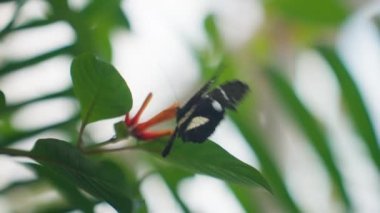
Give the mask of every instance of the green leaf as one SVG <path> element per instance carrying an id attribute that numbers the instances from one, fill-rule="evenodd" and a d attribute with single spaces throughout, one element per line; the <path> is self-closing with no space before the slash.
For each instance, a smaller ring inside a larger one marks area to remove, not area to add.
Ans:
<path id="1" fill-rule="evenodd" d="M 351 202 L 344 185 L 342 176 L 334 159 L 334 155 L 329 146 L 329 141 L 321 126 L 314 117 L 303 104 L 299 99 L 289 83 L 285 79 L 281 74 L 281 70 L 276 70 L 278 69 L 271 67 L 267 67 L 266 72 L 267 76 L 272 86 L 279 96 L 284 104 L 284 106 L 288 109 L 296 123 L 297 123 L 299 127 L 309 139 L 309 142 L 319 155 L 328 171 L 330 177 L 342 199 L 343 202 L 348 210 L 351 209 Z"/>
<path id="2" fill-rule="evenodd" d="M 288 212 L 302 212 L 294 199 L 288 189 L 283 176 L 280 169 L 273 156 L 274 156 L 272 152 L 270 152 L 267 142 L 262 135 L 262 132 L 255 122 L 253 122 L 246 117 L 253 112 L 252 110 L 254 101 L 252 96 L 248 96 L 246 101 L 243 101 L 239 107 L 239 113 L 230 113 L 232 118 L 243 135 L 249 143 L 249 144 L 254 151 L 260 163 L 263 172 L 266 176 L 270 184 L 277 199 L 278 199 L 283 203 L 282 207 Z"/>
<path id="3" fill-rule="evenodd" d="M 4 93 L 1 91 L 0 92 L 0 109 L 1 111 L 4 107 L 5 109 L 6 103 L 6 101 Z"/>
<path id="4" fill-rule="evenodd" d="M 96 26 L 93 28 L 102 30 L 106 33 L 109 34 L 114 28 L 119 27 L 123 27 L 130 30 L 130 25 L 129 21 L 121 7 L 122 0 L 98 0 L 96 1 L 91 1 L 86 8 L 82 11 L 83 17 L 85 17 L 87 23 L 91 26 Z"/>
<path id="5" fill-rule="evenodd" d="M 31 156 L 43 166 L 60 176 L 65 178 L 72 183 L 81 188 L 93 196 L 106 201 L 115 208 L 118 212 L 132 212 L 132 201 L 128 193 L 129 189 L 122 172 L 112 165 L 110 168 L 109 163 L 104 164 L 95 162 L 82 155 L 78 150 L 69 143 L 55 139 L 39 139 L 31 152 Z"/>
<path id="6" fill-rule="evenodd" d="M 75 30 L 77 35 L 77 40 L 76 44 L 79 53 L 83 51 L 89 51 L 96 54 L 99 57 L 107 61 L 111 61 L 112 57 L 112 49 L 111 40 L 112 34 L 115 30 L 126 29 L 130 29 L 130 24 L 121 6 L 123 2 L 120 0 L 98 0 L 89 2 L 86 7 L 82 10 L 78 16 L 71 16 L 72 11 L 67 10 L 68 16 L 68 20 Z M 57 3 L 53 1 L 50 1 L 56 9 L 62 11 L 61 3 Z"/>
<path id="7" fill-rule="evenodd" d="M 298 22 L 302 22 L 308 24 L 319 24 L 332 25 L 341 23 L 348 14 L 348 10 L 343 3 L 343 1 L 337 0 L 320 0 L 316 1 L 300 0 L 268 0 L 264 2 L 269 9 L 273 9 L 277 11 L 288 18 Z"/>
<path id="8" fill-rule="evenodd" d="M 239 160 L 212 141 L 207 141 L 201 144 L 188 143 L 184 143 L 179 139 L 177 139 L 171 153 L 164 159 L 189 171 L 209 175 L 230 182 L 249 185 L 258 185 L 263 187 L 271 192 L 271 188 L 265 179 L 258 170 Z M 141 146 L 144 150 L 159 154 L 163 149 L 165 143 L 156 142 L 156 143 L 145 144 Z"/>
<path id="9" fill-rule="evenodd" d="M 204 23 L 204 28 L 207 34 L 207 35 L 213 46 L 212 46 L 215 52 L 223 50 L 223 42 L 216 24 L 216 19 L 214 15 L 208 15 L 205 20 Z"/>
<path id="10" fill-rule="evenodd" d="M 255 198 L 255 191 L 249 188 L 245 187 L 241 185 L 233 184 L 228 184 L 229 188 L 239 202 L 242 207 L 244 208 L 245 212 L 254 213 L 260 212 L 264 212 L 263 209 L 261 209 L 259 204 Z"/>
<path id="11" fill-rule="evenodd" d="M 71 77 L 72 77 L 74 93 L 79 100 L 81 107 L 81 116 L 84 123 L 92 122 L 122 115 L 126 113 L 131 109 L 132 103 L 132 98 L 128 86 L 122 77 L 112 65 L 99 60 L 90 54 L 84 54 L 75 58 L 71 66 Z"/>
<path id="12" fill-rule="evenodd" d="M 158 171 L 161 176 L 165 182 L 173 197 L 178 204 L 181 209 L 183 213 L 189 213 L 190 211 L 189 207 L 186 204 L 180 196 L 178 192 L 179 192 L 179 186 L 182 180 L 186 178 L 188 178 L 194 176 L 194 175 L 195 174 L 185 170 L 172 165 L 165 162 L 162 162 L 162 159 L 157 160 L 157 158 L 153 158 L 157 161 L 152 161 L 152 162 L 154 166 Z"/>
<path id="13" fill-rule="evenodd" d="M 31 168 L 37 173 L 40 178 L 44 178 L 45 177 L 53 184 L 66 200 L 76 208 L 80 209 L 84 212 L 93 212 L 93 209 L 95 202 L 93 202 L 83 195 L 73 183 L 63 176 L 61 176 L 45 167 L 35 164 L 27 164 L 27 166 Z"/>
<path id="14" fill-rule="evenodd" d="M 350 74 L 348 70 L 339 57 L 334 49 L 327 47 L 320 47 L 316 48 L 330 65 L 334 74 L 335 74 L 339 83 L 341 91 L 347 107 L 351 116 L 352 121 L 360 135 L 363 139 L 367 146 L 368 151 L 377 167 L 380 171 L 380 149 L 374 126 L 372 123 L 368 110 L 366 108 L 364 100 L 360 93 L 358 88 Z"/>

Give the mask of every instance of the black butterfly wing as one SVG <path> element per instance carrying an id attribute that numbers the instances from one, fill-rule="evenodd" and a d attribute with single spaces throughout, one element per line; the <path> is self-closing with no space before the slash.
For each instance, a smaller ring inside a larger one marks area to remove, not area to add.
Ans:
<path id="1" fill-rule="evenodd" d="M 209 80 L 203 87 L 186 102 L 186 104 L 177 111 L 177 121 L 179 117 L 180 118 L 184 117 L 186 113 L 190 111 L 193 106 L 201 99 L 204 94 L 206 94 L 214 82 L 215 83 L 216 76 L 215 76 Z"/>
<path id="2" fill-rule="evenodd" d="M 224 108 L 228 108 L 234 110 L 236 110 L 236 106 L 242 99 L 248 91 L 249 89 L 248 85 L 238 80 L 233 80 L 235 81 L 230 81 L 221 85 L 220 87 L 216 88 L 211 91 L 209 96 L 213 99 L 219 102 Z"/>
<path id="3" fill-rule="evenodd" d="M 215 130 L 217 126 L 224 117 L 224 113 L 226 108 L 235 109 L 237 104 L 240 102 L 248 90 L 248 86 L 241 81 L 235 80 L 236 81 L 231 81 L 221 85 L 221 86 L 214 89 L 200 97 L 200 99 L 195 103 L 193 105 L 188 112 L 180 121 L 178 131 L 180 137 L 185 141 L 189 141 L 193 142 L 198 143 L 204 142 Z"/>
<path id="4" fill-rule="evenodd" d="M 184 141 L 188 141 L 196 143 L 201 143 L 205 141 L 215 130 L 217 126 L 224 117 L 224 109 L 221 105 L 211 98 L 207 97 L 208 98 L 203 98 L 194 106 L 193 111 L 189 116 L 185 122 L 184 120 L 179 127 L 178 125 L 178 134 L 182 139 Z"/>

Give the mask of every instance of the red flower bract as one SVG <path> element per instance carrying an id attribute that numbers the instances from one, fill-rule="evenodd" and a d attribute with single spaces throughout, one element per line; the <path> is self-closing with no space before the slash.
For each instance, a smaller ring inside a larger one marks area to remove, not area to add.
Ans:
<path id="1" fill-rule="evenodd" d="M 152 93 L 149 93 L 144 101 L 142 105 L 136 114 L 132 119 L 128 113 L 126 114 L 125 119 L 125 123 L 131 135 L 141 140 L 150 140 L 165 136 L 168 136 L 174 133 L 172 129 L 159 130 L 153 131 L 155 130 L 148 130 L 148 128 L 157 124 L 171 119 L 175 117 L 179 105 L 176 103 L 170 106 L 157 114 L 148 120 L 142 123 L 138 123 L 141 115 L 151 100 L 152 98 Z"/>

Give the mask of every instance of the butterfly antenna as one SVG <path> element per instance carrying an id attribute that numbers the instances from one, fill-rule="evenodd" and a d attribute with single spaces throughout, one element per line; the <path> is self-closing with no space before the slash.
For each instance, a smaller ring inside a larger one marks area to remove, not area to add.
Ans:
<path id="1" fill-rule="evenodd" d="M 176 128 L 174 132 L 171 136 L 167 144 L 161 154 L 164 157 L 166 157 L 170 152 L 174 143 L 174 141 L 177 136 L 178 132 L 178 128 Z"/>

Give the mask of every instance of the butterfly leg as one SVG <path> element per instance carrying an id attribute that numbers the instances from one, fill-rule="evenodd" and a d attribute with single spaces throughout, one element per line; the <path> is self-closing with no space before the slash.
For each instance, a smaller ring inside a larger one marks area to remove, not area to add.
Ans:
<path id="1" fill-rule="evenodd" d="M 174 132 L 171 136 L 167 144 L 161 154 L 164 157 L 166 157 L 170 152 L 174 143 L 175 138 L 176 139 L 178 132 L 178 128 L 176 128 Z"/>

